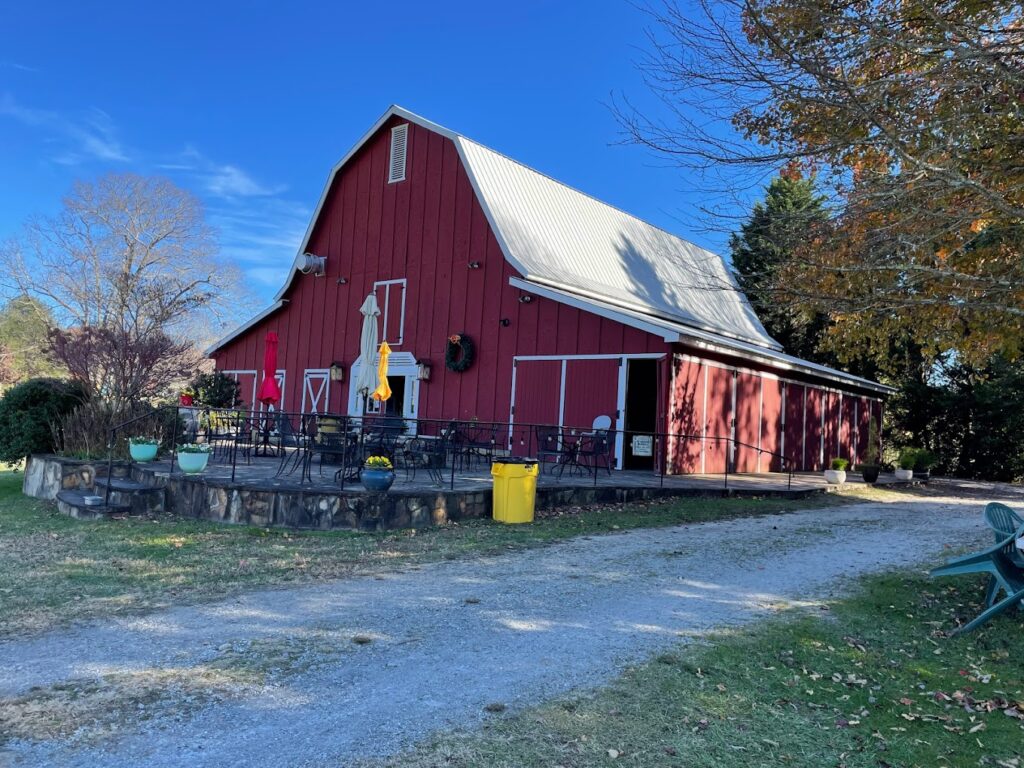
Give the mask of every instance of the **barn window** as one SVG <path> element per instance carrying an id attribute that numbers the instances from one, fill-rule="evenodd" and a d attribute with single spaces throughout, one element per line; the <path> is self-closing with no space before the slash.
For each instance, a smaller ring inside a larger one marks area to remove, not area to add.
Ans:
<path id="1" fill-rule="evenodd" d="M 381 314 L 381 338 L 394 347 L 402 344 L 404 335 L 405 305 L 407 282 L 405 278 L 399 279 L 380 281 L 374 283 L 374 288 Z"/>
<path id="2" fill-rule="evenodd" d="M 389 161 L 389 170 L 388 183 L 393 183 L 405 180 L 406 176 L 406 156 L 408 124 L 403 124 L 392 128 Z"/>

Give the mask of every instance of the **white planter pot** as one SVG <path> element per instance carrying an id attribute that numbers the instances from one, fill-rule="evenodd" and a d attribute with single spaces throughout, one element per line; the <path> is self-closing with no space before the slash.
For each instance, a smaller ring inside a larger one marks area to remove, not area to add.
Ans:
<path id="1" fill-rule="evenodd" d="M 904 481 L 911 480 L 913 477 L 913 469 L 901 469 L 897 468 L 895 471 L 895 476 L 897 480 Z"/>
<path id="2" fill-rule="evenodd" d="M 846 482 L 846 471 L 842 470 L 833 470 L 829 469 L 824 471 L 825 480 L 830 484 L 842 484 Z"/>

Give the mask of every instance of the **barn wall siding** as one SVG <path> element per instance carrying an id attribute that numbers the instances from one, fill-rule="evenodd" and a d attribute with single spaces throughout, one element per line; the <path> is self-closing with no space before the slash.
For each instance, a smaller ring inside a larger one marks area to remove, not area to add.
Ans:
<path id="1" fill-rule="evenodd" d="M 760 446 L 766 452 L 759 455 L 758 471 L 781 471 L 784 463 L 780 457 L 783 452 L 783 431 L 782 424 L 784 383 L 774 378 L 761 377 L 762 391 Z M 796 464 L 789 464 L 787 468 L 796 468 Z"/>
<path id="2" fill-rule="evenodd" d="M 859 464 L 865 453 L 869 408 L 878 414 L 881 406 L 878 400 L 789 380 L 776 372 L 755 372 L 742 360 L 734 360 L 731 365 L 718 358 L 712 360 L 701 357 L 697 351 L 680 347 L 674 357 L 670 403 L 670 430 L 679 433 L 699 433 L 704 439 L 687 442 L 681 439 L 674 440 L 668 466 L 672 472 L 723 472 L 726 441 L 719 439 L 733 434 L 736 442 L 730 471 L 741 472 L 769 471 L 815 471 L 823 469 L 831 459 L 840 456 Z"/>

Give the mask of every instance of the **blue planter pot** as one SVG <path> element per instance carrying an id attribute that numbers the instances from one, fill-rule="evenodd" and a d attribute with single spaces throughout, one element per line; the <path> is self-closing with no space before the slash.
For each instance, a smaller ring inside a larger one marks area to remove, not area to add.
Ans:
<path id="1" fill-rule="evenodd" d="M 148 462 L 155 459 L 158 451 L 158 445 L 154 444 L 130 444 L 129 449 L 132 460 L 139 462 Z"/>
<path id="2" fill-rule="evenodd" d="M 361 472 L 360 477 L 362 484 L 367 491 L 381 493 L 387 492 L 393 484 L 395 480 L 395 474 L 393 470 L 364 468 Z"/>
<path id="3" fill-rule="evenodd" d="M 206 467 L 209 460 L 209 453 L 177 453 L 177 462 L 180 469 L 187 474 L 194 474 L 202 472 Z"/>

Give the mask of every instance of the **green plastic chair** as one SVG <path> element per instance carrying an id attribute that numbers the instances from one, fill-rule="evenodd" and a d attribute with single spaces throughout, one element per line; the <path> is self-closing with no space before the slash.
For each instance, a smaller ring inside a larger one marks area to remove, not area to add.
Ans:
<path id="1" fill-rule="evenodd" d="M 1021 603 L 1024 598 L 1024 560 L 1016 546 L 1016 540 L 1024 535 L 1024 522 L 1007 535 L 1001 533 L 1003 524 L 1012 519 L 1004 513 L 1016 514 L 1007 507 L 998 504 L 995 509 L 991 503 L 986 509 L 985 518 L 995 532 L 997 539 L 993 546 L 979 552 L 953 559 L 944 565 L 931 571 L 931 577 L 986 573 L 991 576 L 986 592 L 986 610 L 973 620 L 957 630 L 954 634 L 971 631 L 994 617 Z M 1003 600 L 995 602 L 1001 590 L 1007 595 Z M 1001 525 L 998 530 L 993 523 Z"/>
<path id="2" fill-rule="evenodd" d="M 1016 533 L 1024 524 L 1024 519 L 1008 506 L 997 502 L 991 502 L 985 507 L 984 516 L 986 524 L 992 529 L 995 543 L 998 543 L 1011 536 L 1017 537 Z M 994 604 L 1000 585 L 994 577 L 990 579 L 986 595 L 986 607 L 990 607 Z M 1011 546 L 1007 554 L 1011 561 L 1020 568 L 1024 570 L 1024 554 L 1016 546 Z"/>

